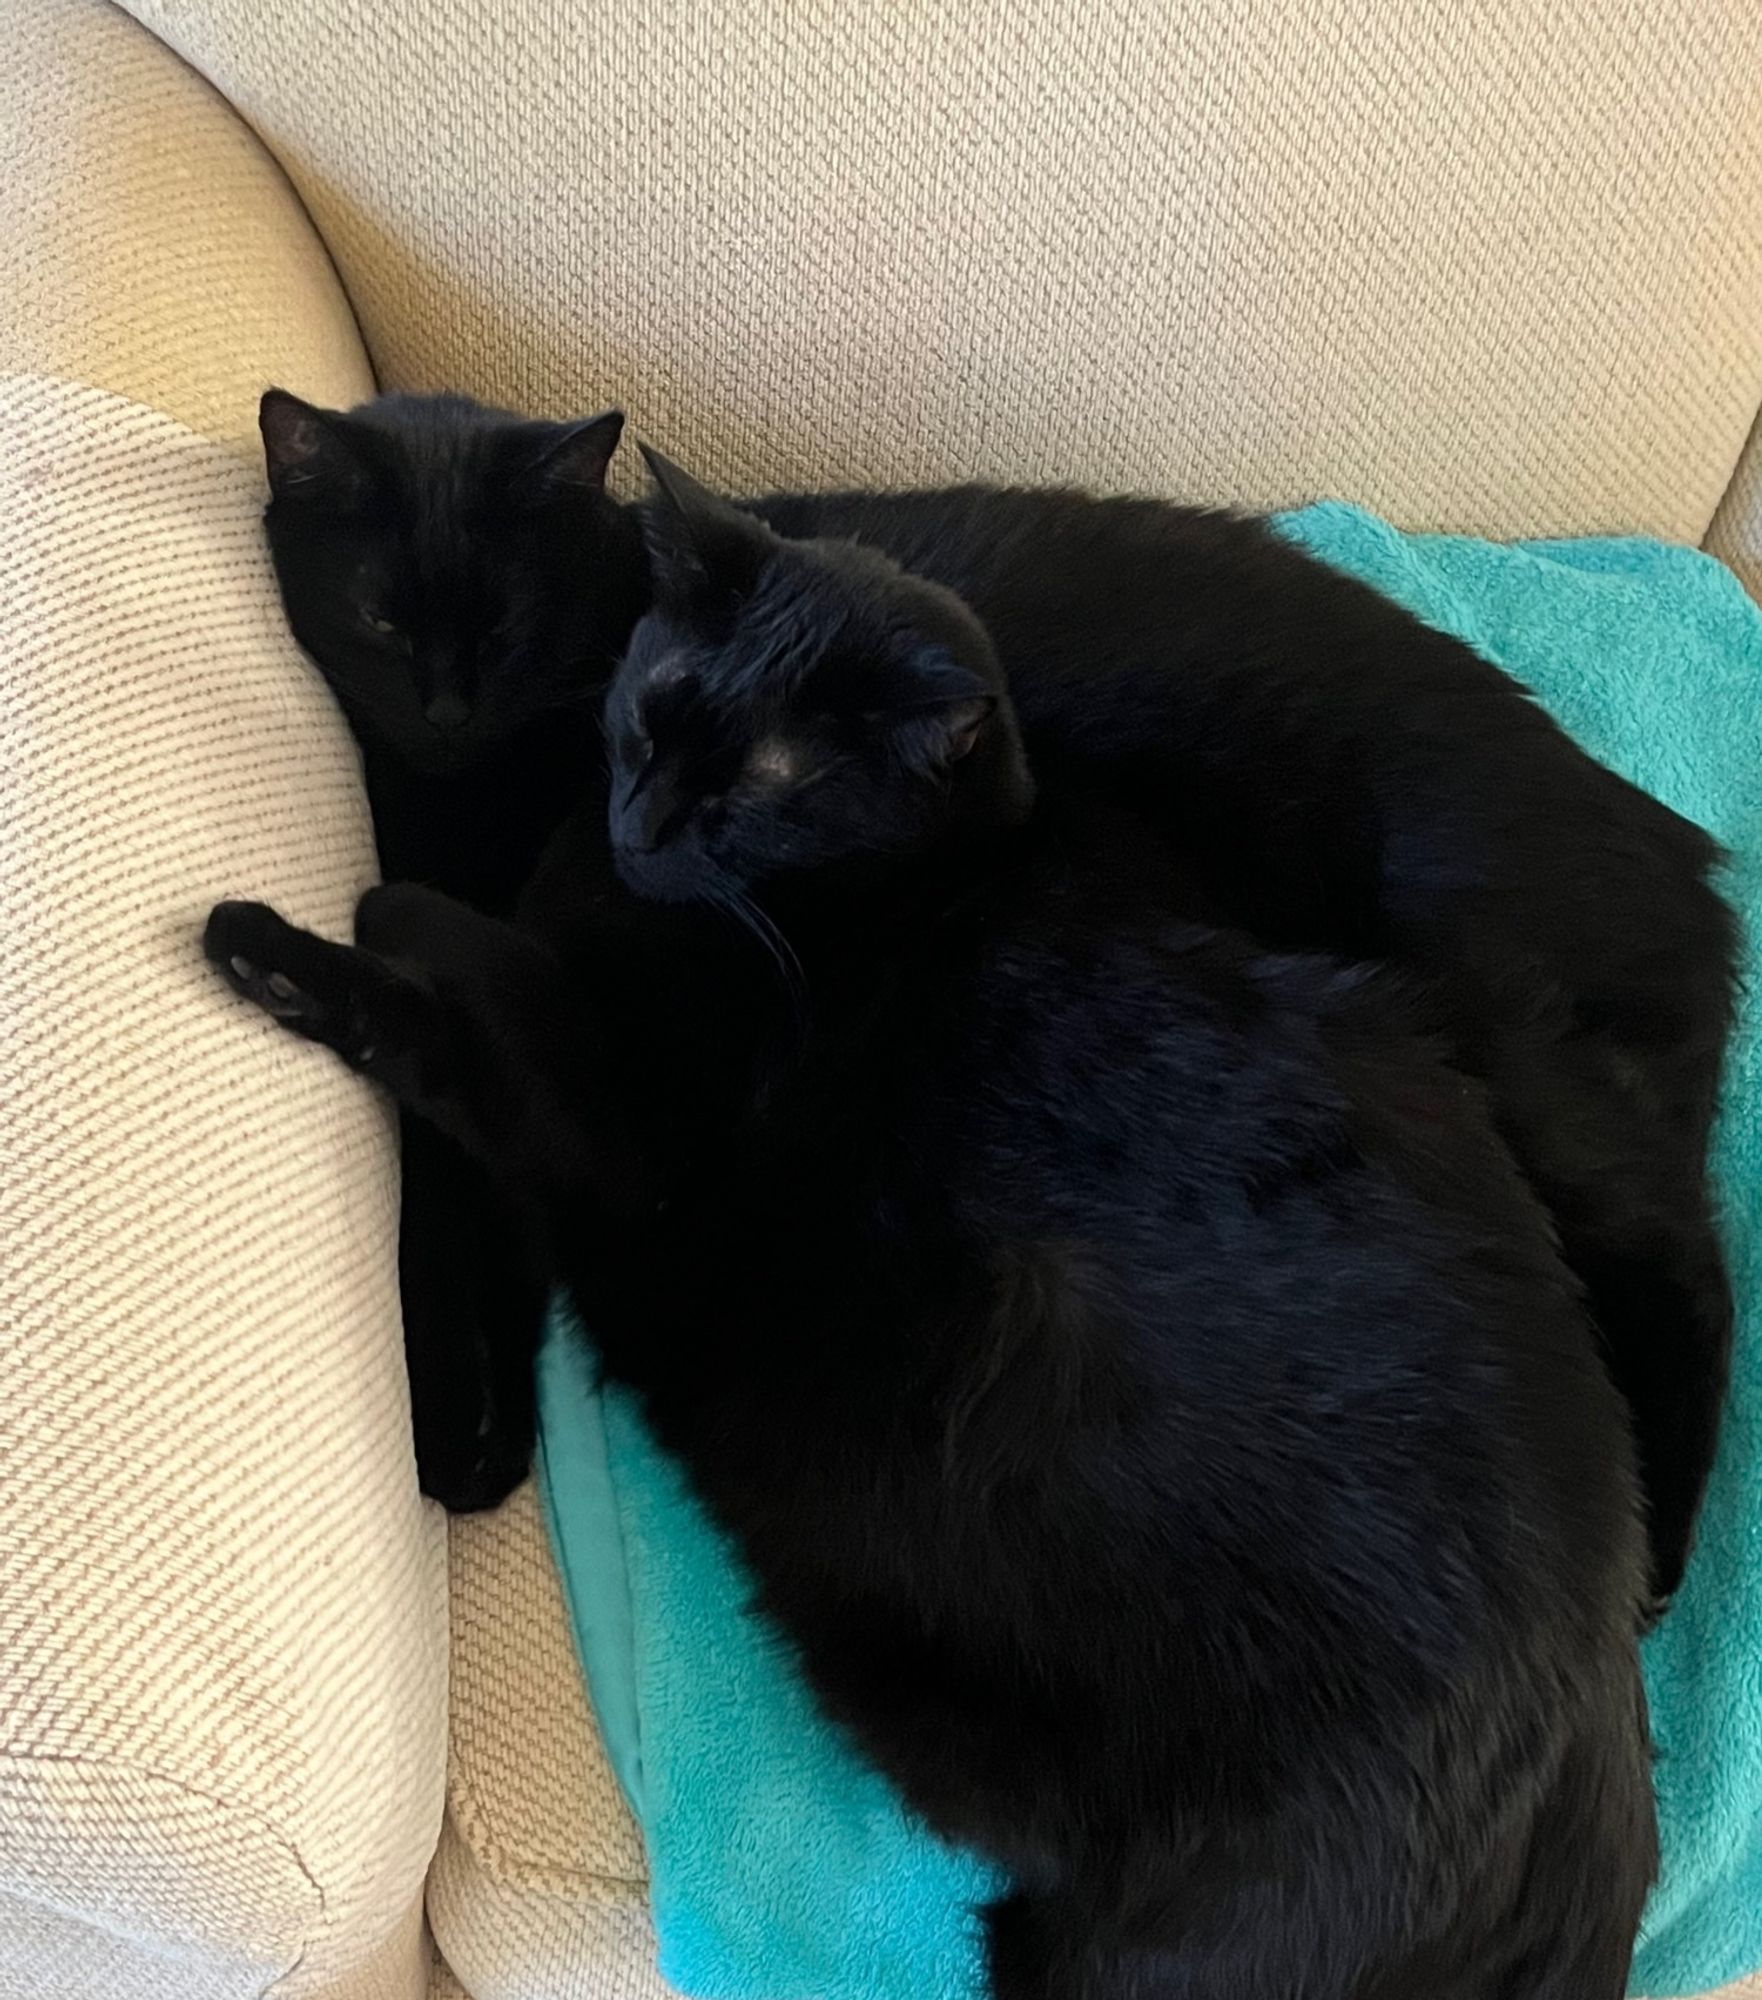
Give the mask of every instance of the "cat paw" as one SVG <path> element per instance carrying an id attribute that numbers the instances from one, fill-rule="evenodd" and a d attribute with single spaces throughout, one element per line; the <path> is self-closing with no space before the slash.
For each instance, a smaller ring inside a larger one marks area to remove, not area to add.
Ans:
<path id="1" fill-rule="evenodd" d="M 419 1488 L 424 1495 L 439 1502 L 449 1513 L 460 1514 L 488 1511 L 501 1505 L 527 1476 L 530 1470 L 531 1439 L 517 1432 L 493 1431 L 464 1446 L 455 1443 L 444 1447 L 419 1435 L 417 1449 Z"/>
<path id="2" fill-rule="evenodd" d="M 354 1066 L 365 1067 L 375 1055 L 377 1043 L 367 1002 L 373 984 L 371 967 L 362 963 L 358 954 L 290 924 L 266 904 L 224 901 L 213 908 L 204 931 L 203 952 L 232 988 L 293 1033 L 328 1046 Z"/>
<path id="3" fill-rule="evenodd" d="M 280 966 L 289 957 L 288 942 L 299 935 L 268 905 L 248 902 L 224 902 L 215 906 L 208 919 L 203 936 L 203 953 L 235 990 L 274 1018 L 295 1026 L 310 1021 L 322 1011 L 320 1003 Z"/>

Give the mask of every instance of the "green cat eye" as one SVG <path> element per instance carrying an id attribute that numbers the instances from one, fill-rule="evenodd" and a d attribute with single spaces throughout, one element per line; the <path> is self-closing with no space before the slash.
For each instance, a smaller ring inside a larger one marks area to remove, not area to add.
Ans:
<path id="1" fill-rule="evenodd" d="M 377 634 L 388 637 L 398 630 L 393 622 L 363 610 L 361 615 L 364 623 Z"/>

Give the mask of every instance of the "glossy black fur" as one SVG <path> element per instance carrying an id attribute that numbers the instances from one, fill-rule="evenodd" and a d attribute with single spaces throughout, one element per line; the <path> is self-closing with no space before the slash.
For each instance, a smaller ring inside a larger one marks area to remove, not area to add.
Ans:
<path id="1" fill-rule="evenodd" d="M 1368 588 L 1314 561 L 1251 520 L 1146 501 L 972 488 L 932 494 L 780 496 L 755 505 L 782 533 L 853 536 L 959 592 L 987 623 L 1043 780 L 1105 767 L 1118 795 L 1157 820 L 1227 917 L 1265 941 L 1392 961 L 1426 978 L 1461 1057 L 1488 1086 L 1495 1121 L 1558 1223 L 1568 1261 L 1587 1286 L 1610 1365 L 1635 1414 L 1659 1601 L 1679 1584 L 1714 1454 L 1729 1367 L 1732 1305 L 1706 1177 L 1707 1140 L 1734 1006 L 1735 921 L 1709 881 L 1717 850 L 1702 832 L 1583 754 L 1509 677 Z"/>
<path id="2" fill-rule="evenodd" d="M 383 876 L 433 885 L 489 913 L 509 914 L 545 843 L 578 799 L 585 773 L 602 761 L 598 712 L 610 670 L 646 597 L 645 562 L 636 522 L 605 495 L 604 473 L 622 422 L 615 411 L 574 425 L 528 421 L 454 397 L 385 396 L 350 413 L 327 412 L 275 390 L 263 398 L 262 423 L 272 491 L 265 524 L 292 631 L 335 692 L 359 741 Z M 495 1504 L 526 1473 L 534 1433 L 530 1362 L 548 1291 L 542 1264 L 482 1167 L 420 1120 L 403 1121 L 400 1275 L 421 1488 L 456 1509 Z"/>
<path id="3" fill-rule="evenodd" d="M 1252 521 L 1152 502 L 971 488 L 917 494 L 778 496 L 751 504 L 786 533 L 856 538 L 961 593 L 985 619 L 1010 681 L 1037 770 L 1105 780 L 1161 826 L 1220 913 L 1267 942 L 1391 960 L 1429 981 L 1459 1055 L 1489 1087 L 1496 1122 L 1560 1226 L 1569 1261 L 1590 1290 L 1608 1360 L 1634 1411 L 1650 1517 L 1656 1599 L 1679 1582 L 1717 1437 L 1729 1356 L 1730 1302 L 1705 1179 L 1706 1140 L 1732 1008 L 1733 922 L 1707 881 L 1714 850 L 1704 835 L 1582 755 L 1507 677 L 1371 591 L 1300 554 Z M 386 876 L 432 881 L 492 910 L 504 907 L 581 770 L 582 742 L 554 725 L 580 685 L 595 686 L 648 588 L 635 526 L 595 489 L 579 566 L 553 553 L 556 621 L 500 682 L 505 715 L 545 711 L 459 811 L 408 770 L 428 753 L 419 738 L 369 756 L 378 822 L 428 838 L 462 827 L 464 854 L 385 852 Z M 387 400 L 375 407 L 416 430 L 397 507 L 429 523 L 440 553 L 413 573 L 469 580 L 470 602 L 434 593 L 442 634 L 501 589 L 473 441 L 490 418 L 457 399 Z M 506 813 L 513 864 L 487 895 L 459 872 Z M 346 526 L 317 575 L 347 574 L 355 546 Z M 524 1442 L 499 1456 L 506 1484 L 524 1462 Z M 586 662 L 567 636 L 570 617 L 592 637 Z M 466 1383 L 471 1369 L 456 1353 L 438 1374 Z M 326 633 L 300 633 L 322 659 Z M 422 1279 L 406 1256 L 407 1296 Z"/>
<path id="4" fill-rule="evenodd" d="M 668 473 L 658 611 L 641 625 L 608 703 L 613 779 L 552 846 L 511 928 L 419 888 L 370 891 L 350 949 L 292 930 L 262 905 L 218 906 L 206 949 L 236 987 L 480 1152 L 539 1215 L 611 1375 L 630 1383 L 744 1553 L 820 1696 L 935 1827 L 1003 1862 L 1018 1888 L 987 1916 L 993 1993 L 1021 2000 L 1618 2000 L 1655 1849 L 1634 1631 L 1646 1566 L 1627 1419 L 1547 1215 L 1492 1125 L 1484 1093 L 1390 974 L 1262 944 L 1222 924 L 1163 817 L 1140 809 L 1107 764 L 1030 773 L 1004 677 L 960 603 L 857 549 L 775 543 Z"/>

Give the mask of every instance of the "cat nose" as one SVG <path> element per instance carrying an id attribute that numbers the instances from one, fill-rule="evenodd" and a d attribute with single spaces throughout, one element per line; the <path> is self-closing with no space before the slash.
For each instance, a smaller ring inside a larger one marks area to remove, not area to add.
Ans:
<path id="1" fill-rule="evenodd" d="M 470 718 L 470 706 L 461 695 L 449 691 L 437 695 L 426 704 L 424 711 L 426 720 L 437 729 L 454 730 L 463 726 Z"/>

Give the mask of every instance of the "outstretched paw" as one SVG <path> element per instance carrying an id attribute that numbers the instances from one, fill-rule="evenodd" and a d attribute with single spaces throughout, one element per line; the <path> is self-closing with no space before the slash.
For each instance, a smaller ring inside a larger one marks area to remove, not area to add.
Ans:
<path id="1" fill-rule="evenodd" d="M 322 1036 L 328 1011 L 322 999 L 302 985 L 289 968 L 301 945 L 321 942 L 295 930 L 268 905 L 250 902 L 222 902 L 213 908 L 205 928 L 203 946 L 205 954 L 238 993 L 297 1032 Z"/>
<path id="2" fill-rule="evenodd" d="M 212 910 L 203 937 L 204 953 L 233 988 L 293 1032 L 329 1047 L 351 1066 L 370 1075 L 407 1099 L 419 1083 L 419 1057 L 436 1046 L 437 1027 L 431 996 L 414 980 L 357 947 L 341 945 L 286 923 L 273 909 L 260 903 L 223 902 Z"/>

